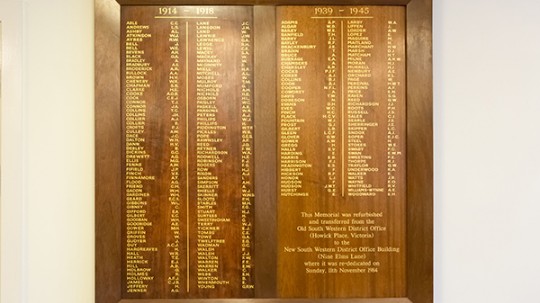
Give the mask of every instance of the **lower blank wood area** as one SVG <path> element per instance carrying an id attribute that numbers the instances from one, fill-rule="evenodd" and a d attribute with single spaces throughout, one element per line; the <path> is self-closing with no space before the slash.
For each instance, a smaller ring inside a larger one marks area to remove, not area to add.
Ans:
<path id="1" fill-rule="evenodd" d="M 139 300 L 129 299 L 122 300 L 118 303 L 230 303 L 234 302 L 243 303 L 308 303 L 315 302 L 311 299 L 277 299 L 272 299 L 184 299 L 180 300 L 176 299 L 161 300 L 147 299 L 137 299 Z M 413 303 L 407 298 L 371 298 L 367 299 L 318 299 L 317 302 L 322 303 Z"/>

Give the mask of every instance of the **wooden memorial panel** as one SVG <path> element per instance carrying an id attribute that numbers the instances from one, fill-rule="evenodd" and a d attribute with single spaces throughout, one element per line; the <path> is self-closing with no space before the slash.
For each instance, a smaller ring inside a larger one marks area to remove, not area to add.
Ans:
<path id="1" fill-rule="evenodd" d="M 279 192 L 278 215 L 279 237 L 278 279 L 280 295 L 284 297 L 400 297 L 405 295 L 406 208 L 406 126 L 405 7 L 349 6 L 303 6 L 299 7 L 278 7 L 277 14 L 279 58 L 279 114 Z"/>
<path id="2" fill-rule="evenodd" d="M 291 302 L 302 301 L 375 303 L 432 303 L 432 173 L 431 0 L 198 0 L 96 0 L 96 303 L 213 302 Z"/>
<path id="3" fill-rule="evenodd" d="M 122 238 L 123 244 L 122 287 L 123 297 L 130 298 L 237 297 L 244 297 L 253 295 L 252 267 L 253 249 L 253 173 L 252 22 L 252 8 L 239 6 L 200 7 L 178 6 L 159 7 L 147 6 L 130 6 L 122 8 L 122 78 L 123 156 L 123 221 Z"/>

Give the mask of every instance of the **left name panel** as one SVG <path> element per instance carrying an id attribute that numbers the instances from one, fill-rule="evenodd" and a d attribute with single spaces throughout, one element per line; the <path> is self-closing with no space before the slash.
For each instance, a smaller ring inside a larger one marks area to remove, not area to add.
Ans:
<path id="1" fill-rule="evenodd" d="M 123 6 L 122 11 L 122 133 L 123 137 L 122 244 L 122 298 L 201 298 L 252 297 L 254 293 L 253 272 L 253 225 L 254 194 L 252 65 L 252 8 L 240 6 Z"/>

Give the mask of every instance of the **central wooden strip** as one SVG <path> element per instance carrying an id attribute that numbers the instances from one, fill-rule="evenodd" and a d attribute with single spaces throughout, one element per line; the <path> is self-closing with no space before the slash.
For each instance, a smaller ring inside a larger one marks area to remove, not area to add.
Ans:
<path id="1" fill-rule="evenodd" d="M 190 287 L 190 251 L 189 247 L 190 239 L 190 232 L 189 228 L 190 224 L 190 213 L 189 208 L 190 210 L 189 188 L 190 190 L 189 181 L 189 102 L 186 102 L 186 135 L 185 139 L 186 145 L 186 207 L 186 230 L 187 246 L 186 259 L 186 289 L 189 294 Z M 186 38 L 185 57 L 186 57 L 185 62 L 186 66 L 185 73 L 186 87 L 185 85 L 186 95 L 185 100 L 189 100 L 189 23 L 185 21 L 185 34 Z"/>

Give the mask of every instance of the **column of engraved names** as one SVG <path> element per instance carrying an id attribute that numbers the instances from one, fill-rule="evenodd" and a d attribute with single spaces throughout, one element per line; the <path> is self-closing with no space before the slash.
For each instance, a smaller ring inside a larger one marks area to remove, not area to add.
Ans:
<path id="1" fill-rule="evenodd" d="M 197 114 L 196 155 L 197 189 L 197 288 L 202 289 L 214 289 L 216 285 L 229 284 L 228 280 L 222 280 L 219 275 L 220 265 L 217 251 L 225 242 L 225 238 L 216 238 L 216 233 L 220 228 L 219 223 L 230 222 L 230 218 L 219 217 L 216 211 L 218 204 L 218 193 L 219 181 L 218 176 L 214 171 L 223 161 L 223 157 L 228 154 L 228 150 L 220 150 L 217 146 L 224 139 L 219 135 L 226 130 L 226 126 L 218 124 L 217 117 L 218 109 L 216 103 L 222 86 L 218 81 L 219 69 L 222 65 L 220 58 L 216 55 L 214 50 L 223 47 L 224 39 L 218 36 L 222 26 L 214 24 L 210 21 L 196 21 L 196 39 L 197 43 L 196 50 L 196 110 Z"/>
<path id="2" fill-rule="evenodd" d="M 300 44 L 298 38 L 305 34 L 298 31 L 298 21 L 292 20 L 282 20 L 281 25 L 280 34 L 281 38 L 280 53 L 280 142 L 280 186 L 281 196 L 308 196 L 307 192 L 302 191 L 303 184 L 302 180 L 303 170 L 312 166 L 305 158 L 302 151 L 298 150 L 301 126 L 305 122 L 303 118 L 298 118 L 296 112 L 296 107 L 305 102 L 304 94 L 305 92 L 301 85 L 302 80 L 299 74 L 301 71 L 306 69 L 308 63 L 300 54 L 301 49 L 314 49 L 315 45 Z"/>
<path id="3" fill-rule="evenodd" d="M 387 181 L 387 192 L 388 196 L 396 196 L 397 179 L 396 178 L 396 171 L 398 167 L 398 163 L 397 158 L 403 154 L 398 148 L 399 136 L 397 132 L 396 119 L 398 102 L 397 91 L 397 87 L 402 84 L 396 78 L 396 63 L 402 60 L 396 53 L 397 45 L 394 41 L 394 37 L 397 31 L 397 22 L 394 20 L 389 20 L 387 26 L 387 112 Z"/>
<path id="4" fill-rule="evenodd" d="M 242 260 L 241 264 L 242 276 L 242 289 L 254 289 L 252 273 L 253 264 L 252 255 L 253 248 L 251 242 L 253 234 L 253 226 L 251 218 L 251 214 L 254 206 L 253 177 L 253 165 L 252 161 L 253 149 L 253 138 L 252 85 L 251 81 L 252 73 L 250 62 L 251 56 L 251 26 L 248 20 L 242 23 L 241 36 L 241 72 L 242 92 L 241 96 L 242 110 L 242 203 L 242 212 L 241 216 L 242 226 Z"/>
<path id="5" fill-rule="evenodd" d="M 155 180 L 154 176 L 144 174 L 143 162 L 150 157 L 144 146 L 145 141 L 146 101 L 143 94 L 150 86 L 148 79 L 148 73 L 153 69 L 144 57 L 144 53 L 139 44 L 152 36 L 149 32 L 149 26 L 140 24 L 136 21 L 126 21 L 125 53 L 125 162 L 125 200 L 126 218 L 125 223 L 126 239 L 125 256 L 126 292 L 131 293 L 146 293 L 148 289 L 148 283 L 154 279 L 149 264 L 149 253 L 158 251 L 156 247 L 147 247 L 147 228 L 153 226 L 146 214 L 147 210 L 149 193 L 144 190 L 144 184 Z"/>
<path id="6" fill-rule="evenodd" d="M 373 83 L 372 69 L 368 63 L 368 59 L 372 57 L 372 51 L 374 47 L 366 27 L 365 20 L 357 19 L 347 20 L 346 36 L 347 46 L 347 78 L 346 82 L 347 100 L 347 194 L 351 196 L 374 196 L 385 189 L 376 187 L 368 181 L 368 174 L 377 173 L 380 168 L 372 166 L 373 156 L 368 153 L 368 145 L 365 139 L 371 128 L 378 128 L 378 122 L 370 120 L 370 107 L 372 112 L 377 110 L 379 103 L 369 98 L 367 94 Z"/>
<path id="7" fill-rule="evenodd" d="M 326 24 L 327 42 L 327 64 L 325 70 L 326 80 L 324 88 L 326 92 L 327 102 L 323 118 L 325 118 L 327 122 L 327 127 L 324 133 L 327 147 L 327 176 L 328 180 L 325 186 L 327 192 L 333 196 L 337 196 L 337 173 L 336 164 L 337 160 L 336 153 L 337 148 L 338 106 L 337 70 L 338 66 L 337 39 L 337 22 L 334 20 L 328 20 Z"/>
<path id="8" fill-rule="evenodd" d="M 178 81 L 179 77 L 179 60 L 180 54 L 179 25 L 179 21 L 170 21 L 170 33 L 168 38 L 170 54 L 170 58 L 172 62 L 169 72 L 169 91 L 167 92 L 166 99 L 169 103 L 171 111 L 171 128 L 169 134 L 170 157 L 169 164 L 170 170 L 169 201 L 171 210 L 170 217 L 170 229 L 172 237 L 172 241 L 167 246 L 169 250 L 169 268 L 172 273 L 169 276 L 167 281 L 170 286 L 170 293 L 180 293 L 180 287 L 180 200 L 180 138 L 179 85 Z"/>

